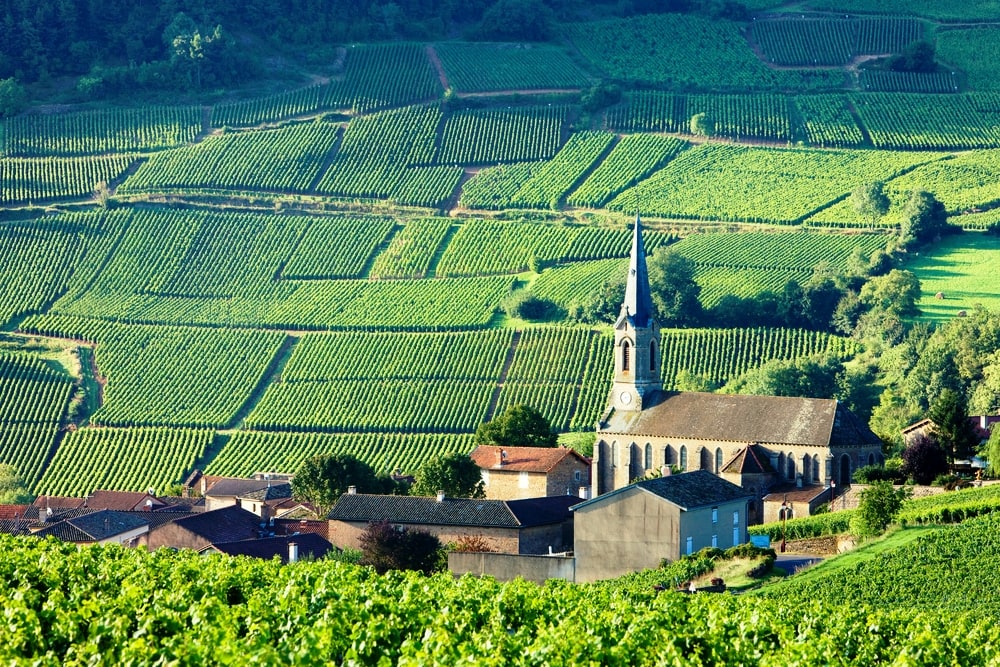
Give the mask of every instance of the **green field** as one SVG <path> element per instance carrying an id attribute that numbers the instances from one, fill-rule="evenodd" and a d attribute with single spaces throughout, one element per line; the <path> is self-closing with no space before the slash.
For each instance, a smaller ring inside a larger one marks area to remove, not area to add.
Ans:
<path id="1" fill-rule="evenodd" d="M 923 295 L 918 305 L 926 318 L 942 322 L 956 316 L 963 310 L 970 315 L 978 303 L 995 312 L 1000 306 L 1000 280 L 996 268 L 1000 259 L 1000 238 L 975 232 L 969 232 L 943 240 L 933 251 L 911 260 L 907 266 L 920 278 Z M 944 298 L 936 298 L 940 292 Z"/>

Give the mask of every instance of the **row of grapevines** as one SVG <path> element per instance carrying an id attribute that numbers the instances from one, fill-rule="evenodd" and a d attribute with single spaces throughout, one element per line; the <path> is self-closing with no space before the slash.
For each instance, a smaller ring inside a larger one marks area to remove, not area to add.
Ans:
<path id="1" fill-rule="evenodd" d="M 573 134 L 559 152 L 533 173 L 531 178 L 520 187 L 511 200 L 505 204 L 503 208 L 519 207 L 524 208 L 557 208 L 566 194 L 583 175 L 601 156 L 614 140 L 614 135 L 609 133 L 584 131 Z"/>
<path id="2" fill-rule="evenodd" d="M 118 108 L 68 113 L 19 115 L 7 121 L 3 129 L 3 154 L 11 156 L 75 155 L 112 152 L 130 152 L 169 148 L 193 141 L 201 129 L 201 110 L 197 107 L 170 107 L 144 106 L 136 108 Z"/>
<path id="3" fill-rule="evenodd" d="M 122 155 L 61 158 L 57 157 L 31 158 L 0 158 L 0 204 L 31 203 L 45 200 L 89 197 L 99 183 L 107 183 L 123 174 L 133 161 L 132 156 Z"/>
<path id="4" fill-rule="evenodd" d="M 687 563 L 617 580 L 584 585 L 555 580 L 542 586 L 526 581 L 399 572 L 380 577 L 369 568 L 325 560 L 282 566 L 280 561 L 200 555 L 188 550 L 128 550 L 115 545 L 85 549 L 51 540 L 0 536 L 0 602 L 7 617 L 0 657 L 6 663 L 100 661 L 118 664 L 210 662 L 224 655 L 236 662 L 284 663 L 292 656 L 298 665 L 489 663 L 523 665 L 592 663 L 611 666 L 645 664 L 841 665 L 872 664 L 990 665 L 1000 634 L 993 619 L 1000 604 L 994 587 L 977 583 L 996 558 L 998 521 L 991 518 L 965 530 L 945 531 L 937 539 L 915 542 L 920 558 L 907 551 L 861 563 L 806 591 L 767 596 L 695 595 L 652 591 L 651 581 L 672 584 L 703 570 Z M 49 614 L 60 621 L 40 630 Z"/>
<path id="5" fill-rule="evenodd" d="M 857 55 L 899 53 L 905 47 L 921 38 L 923 30 L 920 22 L 914 19 L 898 18 L 821 18 L 795 19 L 780 18 L 768 20 L 754 21 L 752 29 L 752 37 L 768 61 L 779 65 L 796 66 L 839 66 L 847 64 Z"/>
<path id="6" fill-rule="evenodd" d="M 681 151 L 687 144 L 674 138 L 645 134 L 633 134 L 623 137 L 610 153 L 575 191 L 566 200 L 567 204 L 574 206 L 597 207 L 647 177 Z"/>
<path id="7" fill-rule="evenodd" d="M 407 278 L 414 279 L 427 277 L 432 260 L 443 243 L 452 225 L 452 220 L 445 218 L 422 218 L 409 221 L 393 235 L 387 248 L 377 255 L 369 275 L 374 279 L 393 278 Z"/>
<path id="8" fill-rule="evenodd" d="M 734 296 L 744 298 L 753 298 L 766 291 L 780 293 L 789 280 L 793 280 L 801 285 L 807 283 L 812 272 L 805 270 L 742 268 L 728 268 L 704 266 L 696 268 L 695 279 L 700 288 L 699 300 L 704 307 L 711 308 L 717 305 L 727 296 Z"/>
<path id="9" fill-rule="evenodd" d="M 52 224 L 44 220 L 0 224 L 0 324 L 17 315 L 39 311 L 65 289 L 75 265 L 86 251 L 88 237 L 68 225 Z"/>
<path id="10" fill-rule="evenodd" d="M 144 428 L 116 429 L 88 427 L 69 433 L 57 450 L 52 461 L 35 487 L 35 494 L 71 496 L 85 496 L 97 489 L 125 491 L 144 491 L 150 488 L 164 492 L 169 485 L 180 482 L 211 443 L 214 435 L 214 431 L 168 428 Z"/>
<path id="11" fill-rule="evenodd" d="M 466 43 L 447 42 L 436 44 L 434 48 L 441 62 L 450 86 L 459 92 L 473 92 L 539 89 L 578 89 L 588 85 L 589 78 L 562 49 L 542 44 L 480 43 Z"/>
<path id="12" fill-rule="evenodd" d="M 934 95 L 891 93 L 865 93 L 851 96 L 853 104 L 875 147 L 897 149 L 961 149 L 1000 146 L 1000 116 L 995 109 L 981 112 L 973 95 Z"/>
<path id="13" fill-rule="evenodd" d="M 569 107 L 561 106 L 536 107 L 532 106 L 468 110 L 457 111 L 446 119 L 436 160 L 439 164 L 476 164 L 546 159 L 555 155 L 562 143 L 562 130 L 566 122 Z"/>
<path id="14" fill-rule="evenodd" d="M 50 422 L 12 423 L 0 425 L 0 463 L 13 466 L 27 487 L 31 489 L 40 476 L 45 459 L 55 443 L 60 427 L 58 422 Z"/>
<path id="15" fill-rule="evenodd" d="M 985 230 L 989 228 L 1000 221 L 1000 208 L 995 208 L 979 213 L 973 213 L 957 215 L 948 218 L 949 224 L 955 225 L 967 230 Z"/>
<path id="16" fill-rule="evenodd" d="M 268 430 L 366 432 L 472 432 L 483 420 L 496 384 L 494 380 L 447 381 L 410 379 L 374 381 L 365 379 L 272 384 L 244 422 L 245 427 L 256 430 Z"/>
<path id="17" fill-rule="evenodd" d="M 429 163 L 432 159 L 437 128 L 442 115 L 436 107 L 411 107 L 353 119 L 344 134 L 343 142 L 337 155 L 317 186 L 317 191 L 326 194 L 349 197 L 388 198 L 396 187 L 408 166 Z M 444 195 L 450 195 L 450 188 Z"/>
<path id="18" fill-rule="evenodd" d="M 881 70 L 862 70 L 859 75 L 859 87 L 866 91 L 918 93 L 954 93 L 959 91 L 959 81 L 955 72 L 936 72 L 930 73 L 885 71 Z"/>
<path id="19" fill-rule="evenodd" d="M 577 396 L 576 405 L 569 427 L 575 431 L 593 431 L 597 422 L 607 407 L 612 384 L 612 374 L 608 355 L 613 351 L 613 338 L 609 333 L 600 332 L 591 337 L 585 359 L 585 363 L 579 392 Z"/>
<path id="20" fill-rule="evenodd" d="M 249 126 L 269 121 L 275 121 L 304 115 L 317 111 L 326 92 L 326 87 L 322 85 L 314 85 L 308 87 L 267 96 L 213 106 L 211 114 L 211 123 L 213 127 L 236 126 Z"/>
<path id="21" fill-rule="evenodd" d="M 226 133 L 212 136 L 197 145 L 154 154 L 118 189 L 121 194 L 131 194 L 199 188 L 260 189 L 275 191 L 304 191 L 309 189 L 335 144 L 340 130 L 337 125 L 321 122 L 310 122 L 264 131 Z"/>
<path id="22" fill-rule="evenodd" d="M 786 539 L 795 540 L 847 533 L 850 528 L 850 521 L 855 513 L 853 509 L 790 519 L 784 522 L 774 522 L 752 526 L 748 528 L 749 535 L 768 535 L 773 542 L 781 541 L 783 528 Z"/>
<path id="23" fill-rule="evenodd" d="M 868 255 L 885 247 L 886 237 L 875 234 L 769 233 L 748 232 L 735 234 L 691 234 L 674 245 L 674 249 L 701 266 L 732 268 L 761 268 L 810 270 L 819 263 L 826 262 L 835 267 L 843 267 L 852 254 L 860 249 Z"/>
<path id="24" fill-rule="evenodd" d="M 974 90 L 996 90 L 1000 87 L 993 64 L 1000 58 L 1000 27 L 990 23 L 976 25 L 952 27 L 948 29 L 939 29 L 935 31 L 936 56 L 939 60 L 963 72 L 968 88 Z"/>
<path id="25" fill-rule="evenodd" d="M 402 176 L 389 193 L 388 198 L 395 203 L 412 206 L 418 206 L 430 208 L 441 207 L 452 197 L 464 173 L 462 167 L 440 166 L 409 168 L 403 172 Z"/>
<path id="26" fill-rule="evenodd" d="M 848 97 L 844 95 L 829 94 L 825 95 L 797 96 L 794 101 L 802 121 L 803 134 L 810 145 L 821 147 L 854 147 L 862 145 L 865 140 L 862 132 L 850 111 Z"/>
<path id="27" fill-rule="evenodd" d="M 507 377 L 508 381 L 527 383 L 541 383 L 558 382 L 575 385 L 580 381 L 581 369 L 580 360 L 585 357 L 593 333 L 590 329 L 545 327 L 528 329 L 522 333 L 515 349 L 513 360 Z"/>
<path id="28" fill-rule="evenodd" d="M 305 335 L 296 346 L 281 375 L 281 381 L 287 383 L 369 379 L 374 381 L 411 379 L 432 380 L 485 380 L 498 379 L 513 336 L 508 330 L 493 329 L 484 331 L 443 333 L 387 333 L 341 332 Z"/>
<path id="29" fill-rule="evenodd" d="M 571 313 L 581 300 L 588 300 L 601 291 L 602 287 L 610 282 L 623 282 L 627 269 L 627 261 L 623 259 L 606 259 L 595 261 L 573 263 L 545 269 L 531 286 L 531 292 L 537 297 L 551 301 Z"/>
<path id="30" fill-rule="evenodd" d="M 499 414 L 511 407 L 518 405 L 528 405 L 536 408 L 549 422 L 553 429 L 560 431 L 569 430 L 574 408 L 574 400 L 578 390 L 577 385 L 562 383 L 547 383 L 516 381 L 508 381 L 502 386 L 498 399 L 495 414 Z"/>
<path id="31" fill-rule="evenodd" d="M 956 523 L 975 516 L 1000 511 L 1000 485 L 991 484 L 982 487 L 959 490 L 907 500 L 897 517 L 897 521 L 909 523 Z"/>
<path id="32" fill-rule="evenodd" d="M 309 433 L 253 431 L 240 430 L 235 432 L 219 453 L 206 468 L 205 474 L 244 477 L 263 470 L 274 470 L 294 473 L 306 459 L 319 454 L 350 454 L 363 461 L 379 472 L 397 470 L 414 474 L 427 459 L 455 452 L 468 453 L 473 449 L 472 434 L 434 433 Z"/>
<path id="33" fill-rule="evenodd" d="M 332 81 L 326 90 L 322 105 L 327 108 L 345 108 L 359 114 L 377 109 L 424 101 L 439 97 L 443 91 L 438 75 L 427 55 L 425 47 L 420 44 L 397 42 L 390 42 L 381 44 L 360 44 L 347 47 L 342 78 Z"/>
<path id="34" fill-rule="evenodd" d="M 510 201 L 523 185 L 529 181 L 535 172 L 542 168 L 544 162 L 529 162 L 523 163 L 505 164 L 482 169 L 470 180 L 464 184 L 460 198 L 460 205 L 465 208 L 476 209 L 497 210 L 503 208 L 504 204 Z"/>
<path id="35" fill-rule="evenodd" d="M 355 278 L 360 277 L 368 263 L 371 256 L 390 233 L 394 225 L 392 218 L 364 216 L 360 217 L 327 217 L 313 220 L 281 271 L 284 279 L 310 279 Z"/>
<path id="36" fill-rule="evenodd" d="M 637 200 L 642 202 L 643 211 L 656 215 L 703 219 L 741 220 L 751 222 L 796 222 L 850 192 L 859 182 L 888 180 L 911 167 L 940 158 L 937 154 L 878 151 L 834 151 L 773 149 L 719 144 L 706 144 L 684 152 L 647 180 L 624 192 L 607 205 L 610 210 L 633 210 Z"/>
<path id="37" fill-rule="evenodd" d="M 682 89 L 745 90 L 807 90 L 840 88 L 843 84 L 843 73 L 830 70 L 793 71 L 772 69 L 755 55 L 741 32 L 743 27 L 740 23 L 688 14 L 668 13 L 565 25 L 563 29 L 573 44 L 594 67 L 613 78 L 637 83 Z"/>

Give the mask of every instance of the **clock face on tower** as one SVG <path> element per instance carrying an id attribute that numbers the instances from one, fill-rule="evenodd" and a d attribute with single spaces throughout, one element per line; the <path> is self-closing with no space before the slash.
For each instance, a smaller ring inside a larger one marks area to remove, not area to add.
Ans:
<path id="1" fill-rule="evenodd" d="M 629 405 L 632 400 L 632 396 L 631 392 L 627 391 L 623 391 L 619 396 L 621 403 L 625 405 Z"/>

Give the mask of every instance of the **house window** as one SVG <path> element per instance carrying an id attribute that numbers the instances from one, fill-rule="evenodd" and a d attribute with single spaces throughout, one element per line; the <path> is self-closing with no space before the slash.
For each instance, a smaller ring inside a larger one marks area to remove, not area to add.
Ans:
<path id="1" fill-rule="evenodd" d="M 714 533 L 711 538 L 711 545 L 714 549 L 718 547 L 718 536 Z"/>
<path id="2" fill-rule="evenodd" d="M 622 345 L 622 370 L 627 373 L 630 369 L 630 345 L 626 340 Z"/>
<path id="3" fill-rule="evenodd" d="M 739 511 L 733 511 L 733 547 L 743 542 L 742 541 L 740 526 L 740 520 Z"/>
<path id="4" fill-rule="evenodd" d="M 644 468 L 648 469 L 652 468 L 653 464 L 652 457 L 652 449 L 651 444 L 647 443 L 645 449 Z"/>
<path id="5" fill-rule="evenodd" d="M 574 473 L 574 481 L 576 482 L 580 482 L 582 477 L 581 472 L 580 470 L 575 470 Z"/>
<path id="6" fill-rule="evenodd" d="M 529 488 L 529 472 L 519 472 L 519 488 L 524 489 Z"/>
<path id="7" fill-rule="evenodd" d="M 656 371 L 656 342 L 651 340 L 650 345 L 650 371 Z"/>
<path id="8" fill-rule="evenodd" d="M 686 446 L 682 445 L 680 449 L 680 459 L 679 466 L 682 472 L 687 470 L 687 451 Z"/>
<path id="9" fill-rule="evenodd" d="M 712 508 L 712 523 L 715 524 L 718 522 L 718 508 L 716 507 L 717 508 Z"/>
<path id="10" fill-rule="evenodd" d="M 689 555 L 693 553 L 693 537 L 689 536 L 686 539 L 686 554 Z"/>

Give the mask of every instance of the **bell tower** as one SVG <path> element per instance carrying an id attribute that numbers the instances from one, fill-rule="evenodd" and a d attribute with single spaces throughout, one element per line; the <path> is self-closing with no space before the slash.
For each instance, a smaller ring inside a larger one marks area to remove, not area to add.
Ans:
<path id="1" fill-rule="evenodd" d="M 624 302 L 615 325 L 614 358 L 614 381 L 609 405 L 617 411 L 642 411 L 645 396 L 662 389 L 661 372 L 660 327 L 654 316 L 640 219 L 637 212 L 634 227 Z"/>

